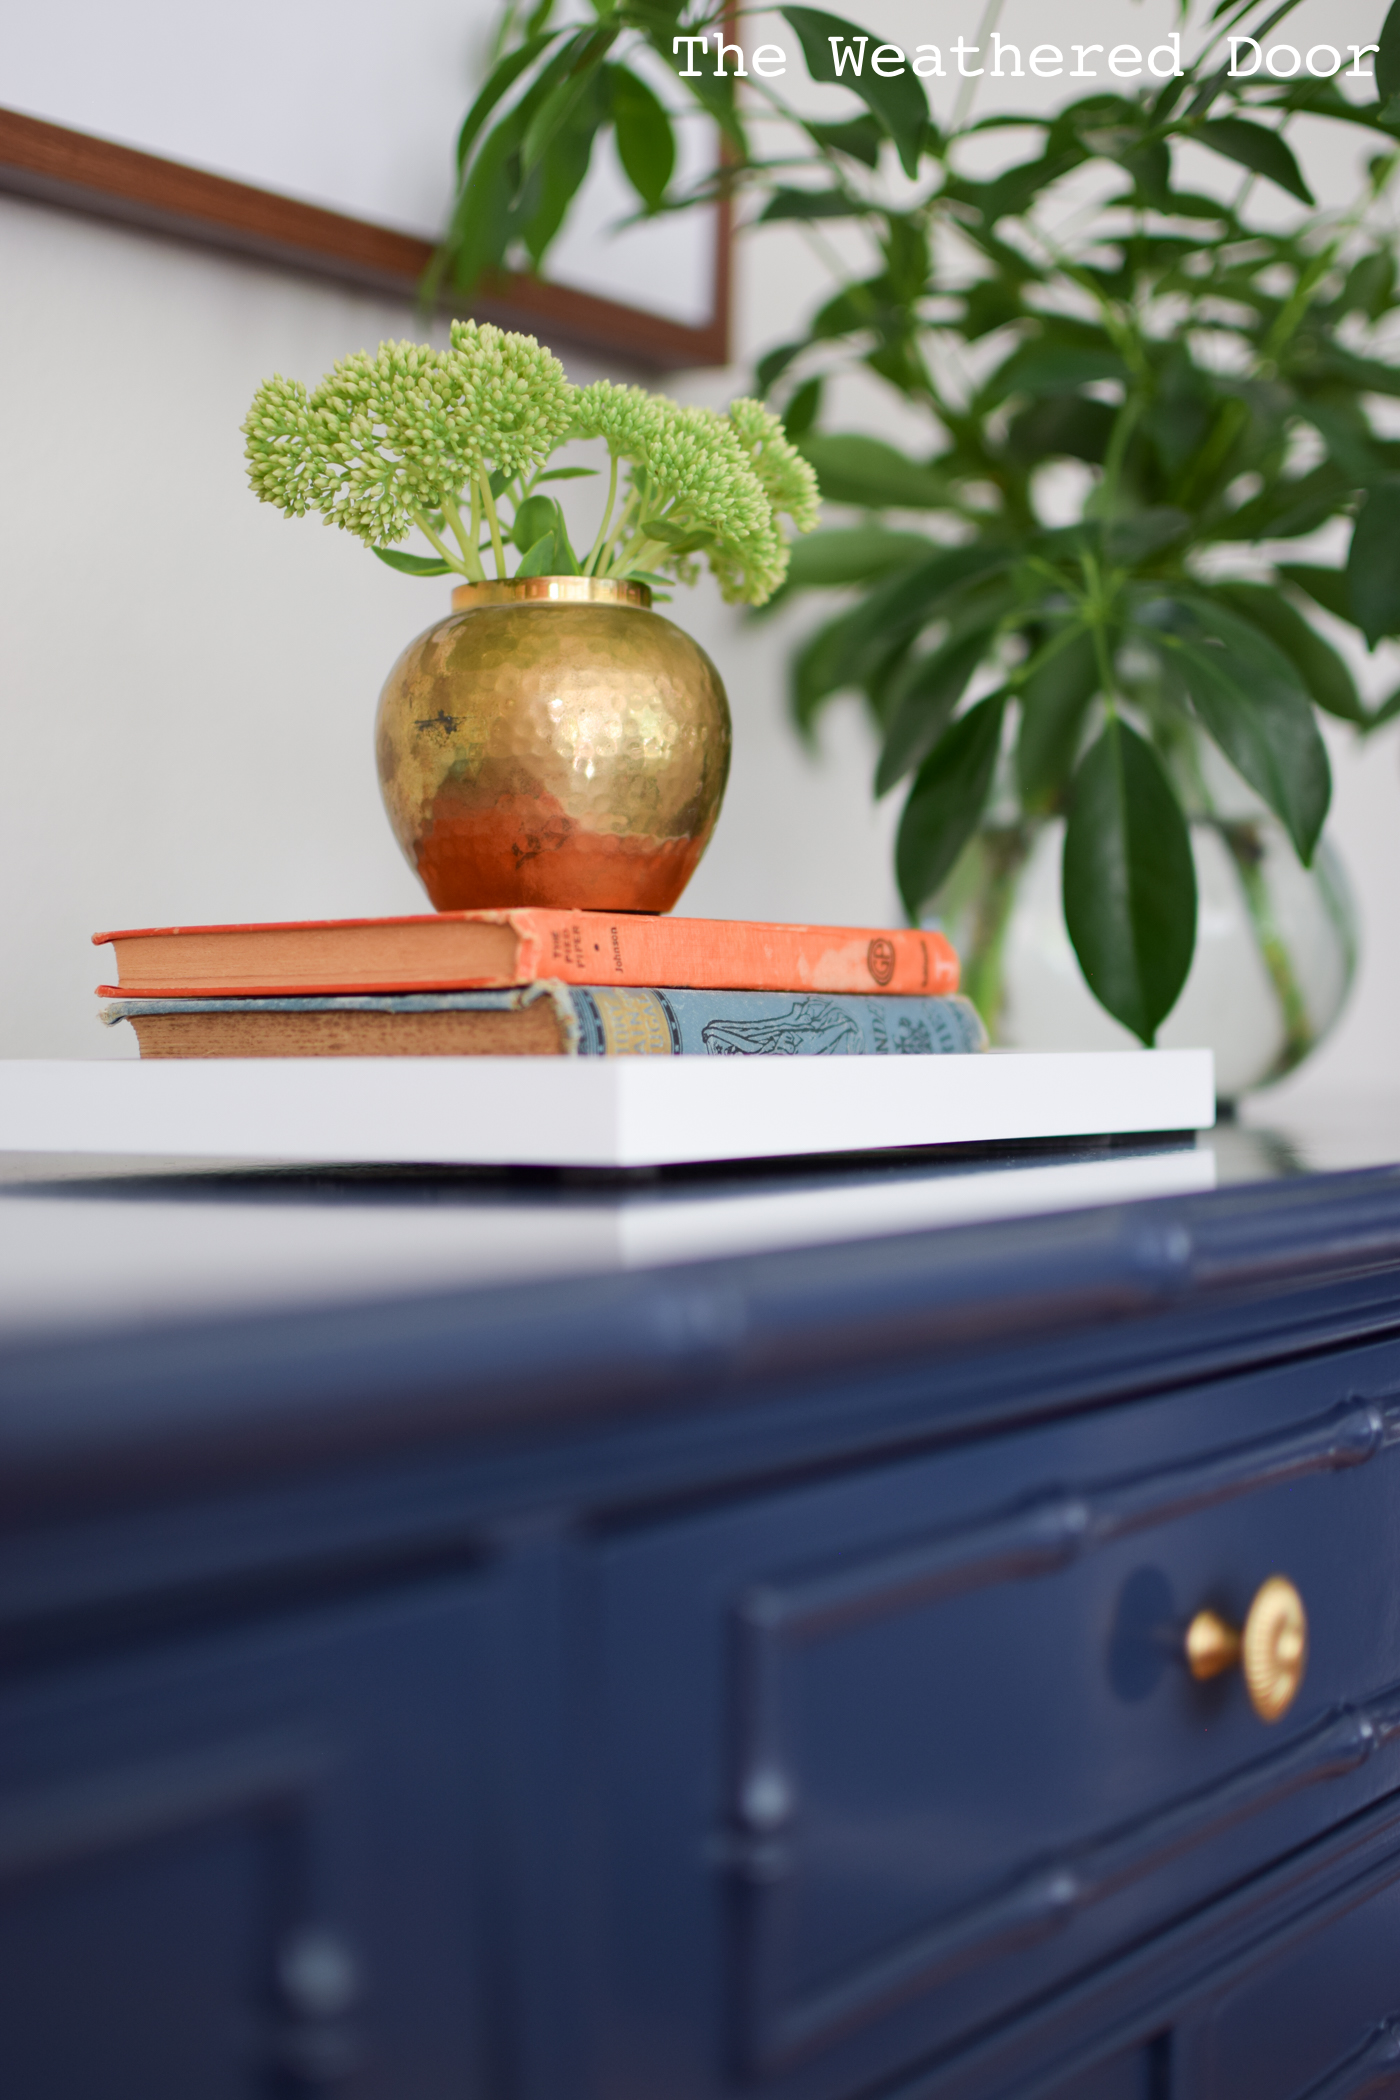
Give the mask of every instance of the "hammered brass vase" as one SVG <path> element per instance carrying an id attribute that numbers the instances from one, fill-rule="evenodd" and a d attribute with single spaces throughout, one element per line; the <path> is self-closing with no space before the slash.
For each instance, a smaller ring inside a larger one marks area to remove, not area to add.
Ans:
<path id="1" fill-rule="evenodd" d="M 732 732 L 726 696 L 713 663 L 688 635 L 652 610 L 645 586 L 583 577 L 541 577 L 465 585 L 453 590 L 453 611 L 409 644 L 389 675 L 378 704 L 377 755 L 382 794 L 395 834 L 437 910 L 533 906 L 660 913 L 673 907 L 697 866 L 716 824 L 729 765 Z"/>

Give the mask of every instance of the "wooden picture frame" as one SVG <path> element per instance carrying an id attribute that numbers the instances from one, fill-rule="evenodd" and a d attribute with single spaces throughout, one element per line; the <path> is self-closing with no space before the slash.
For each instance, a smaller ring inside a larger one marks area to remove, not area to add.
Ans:
<path id="1" fill-rule="evenodd" d="M 412 301 L 434 247 L 426 240 L 7 109 L 0 109 L 0 191 Z M 563 285 L 519 274 L 493 275 L 462 308 L 482 320 L 514 327 L 639 368 L 659 370 L 725 365 L 730 359 L 732 217 L 727 202 L 717 206 L 712 308 L 698 327 Z"/>

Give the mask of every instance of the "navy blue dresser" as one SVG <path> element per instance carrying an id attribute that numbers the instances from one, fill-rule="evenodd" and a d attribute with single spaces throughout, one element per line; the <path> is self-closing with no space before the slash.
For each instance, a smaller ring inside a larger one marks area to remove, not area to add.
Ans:
<path id="1" fill-rule="evenodd" d="M 19 2100 L 1014 2100 L 1345 2100 L 1400 2091 L 1400 1170 L 1383 1170 L 643 1272 L 562 1276 L 336 1305 L 12 1333 L 0 1346 L 0 2095 Z M 1270 1578 L 1285 1578 L 1299 1614 L 1254 1659 L 1232 1643 Z"/>

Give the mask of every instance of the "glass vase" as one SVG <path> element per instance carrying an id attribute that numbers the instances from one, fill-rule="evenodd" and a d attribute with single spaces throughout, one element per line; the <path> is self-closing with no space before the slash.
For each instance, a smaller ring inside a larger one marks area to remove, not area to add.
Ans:
<path id="1" fill-rule="evenodd" d="M 1291 1071 L 1323 1041 L 1343 1007 L 1354 974 L 1357 943 L 1355 909 L 1341 863 L 1325 838 L 1308 870 L 1300 864 L 1282 826 L 1269 812 L 1259 809 L 1238 814 L 1198 816 L 1190 824 L 1198 894 L 1197 944 L 1186 985 L 1156 1037 L 1161 1047 L 1209 1047 L 1215 1052 L 1217 1096 L 1225 1105 Z M 1061 892 L 1064 820 L 990 821 L 976 838 L 938 899 L 932 919 L 951 937 L 963 960 L 963 987 L 980 1009 L 995 1046 L 1039 1050 L 1133 1048 L 1137 1040 L 1102 1008 L 1089 992 L 1065 928 Z"/>

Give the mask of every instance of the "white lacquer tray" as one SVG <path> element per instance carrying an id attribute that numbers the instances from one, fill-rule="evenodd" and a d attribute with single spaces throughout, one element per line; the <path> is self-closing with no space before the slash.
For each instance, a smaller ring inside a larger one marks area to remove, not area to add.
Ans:
<path id="1" fill-rule="evenodd" d="M 546 1059 L 394 1058 L 108 1061 L 0 1060 L 0 1150 L 260 1161 L 619 1168 L 866 1152 L 902 1148 L 1191 1131 L 1214 1124 L 1213 1059 L 1207 1050 L 883 1057 Z"/>

